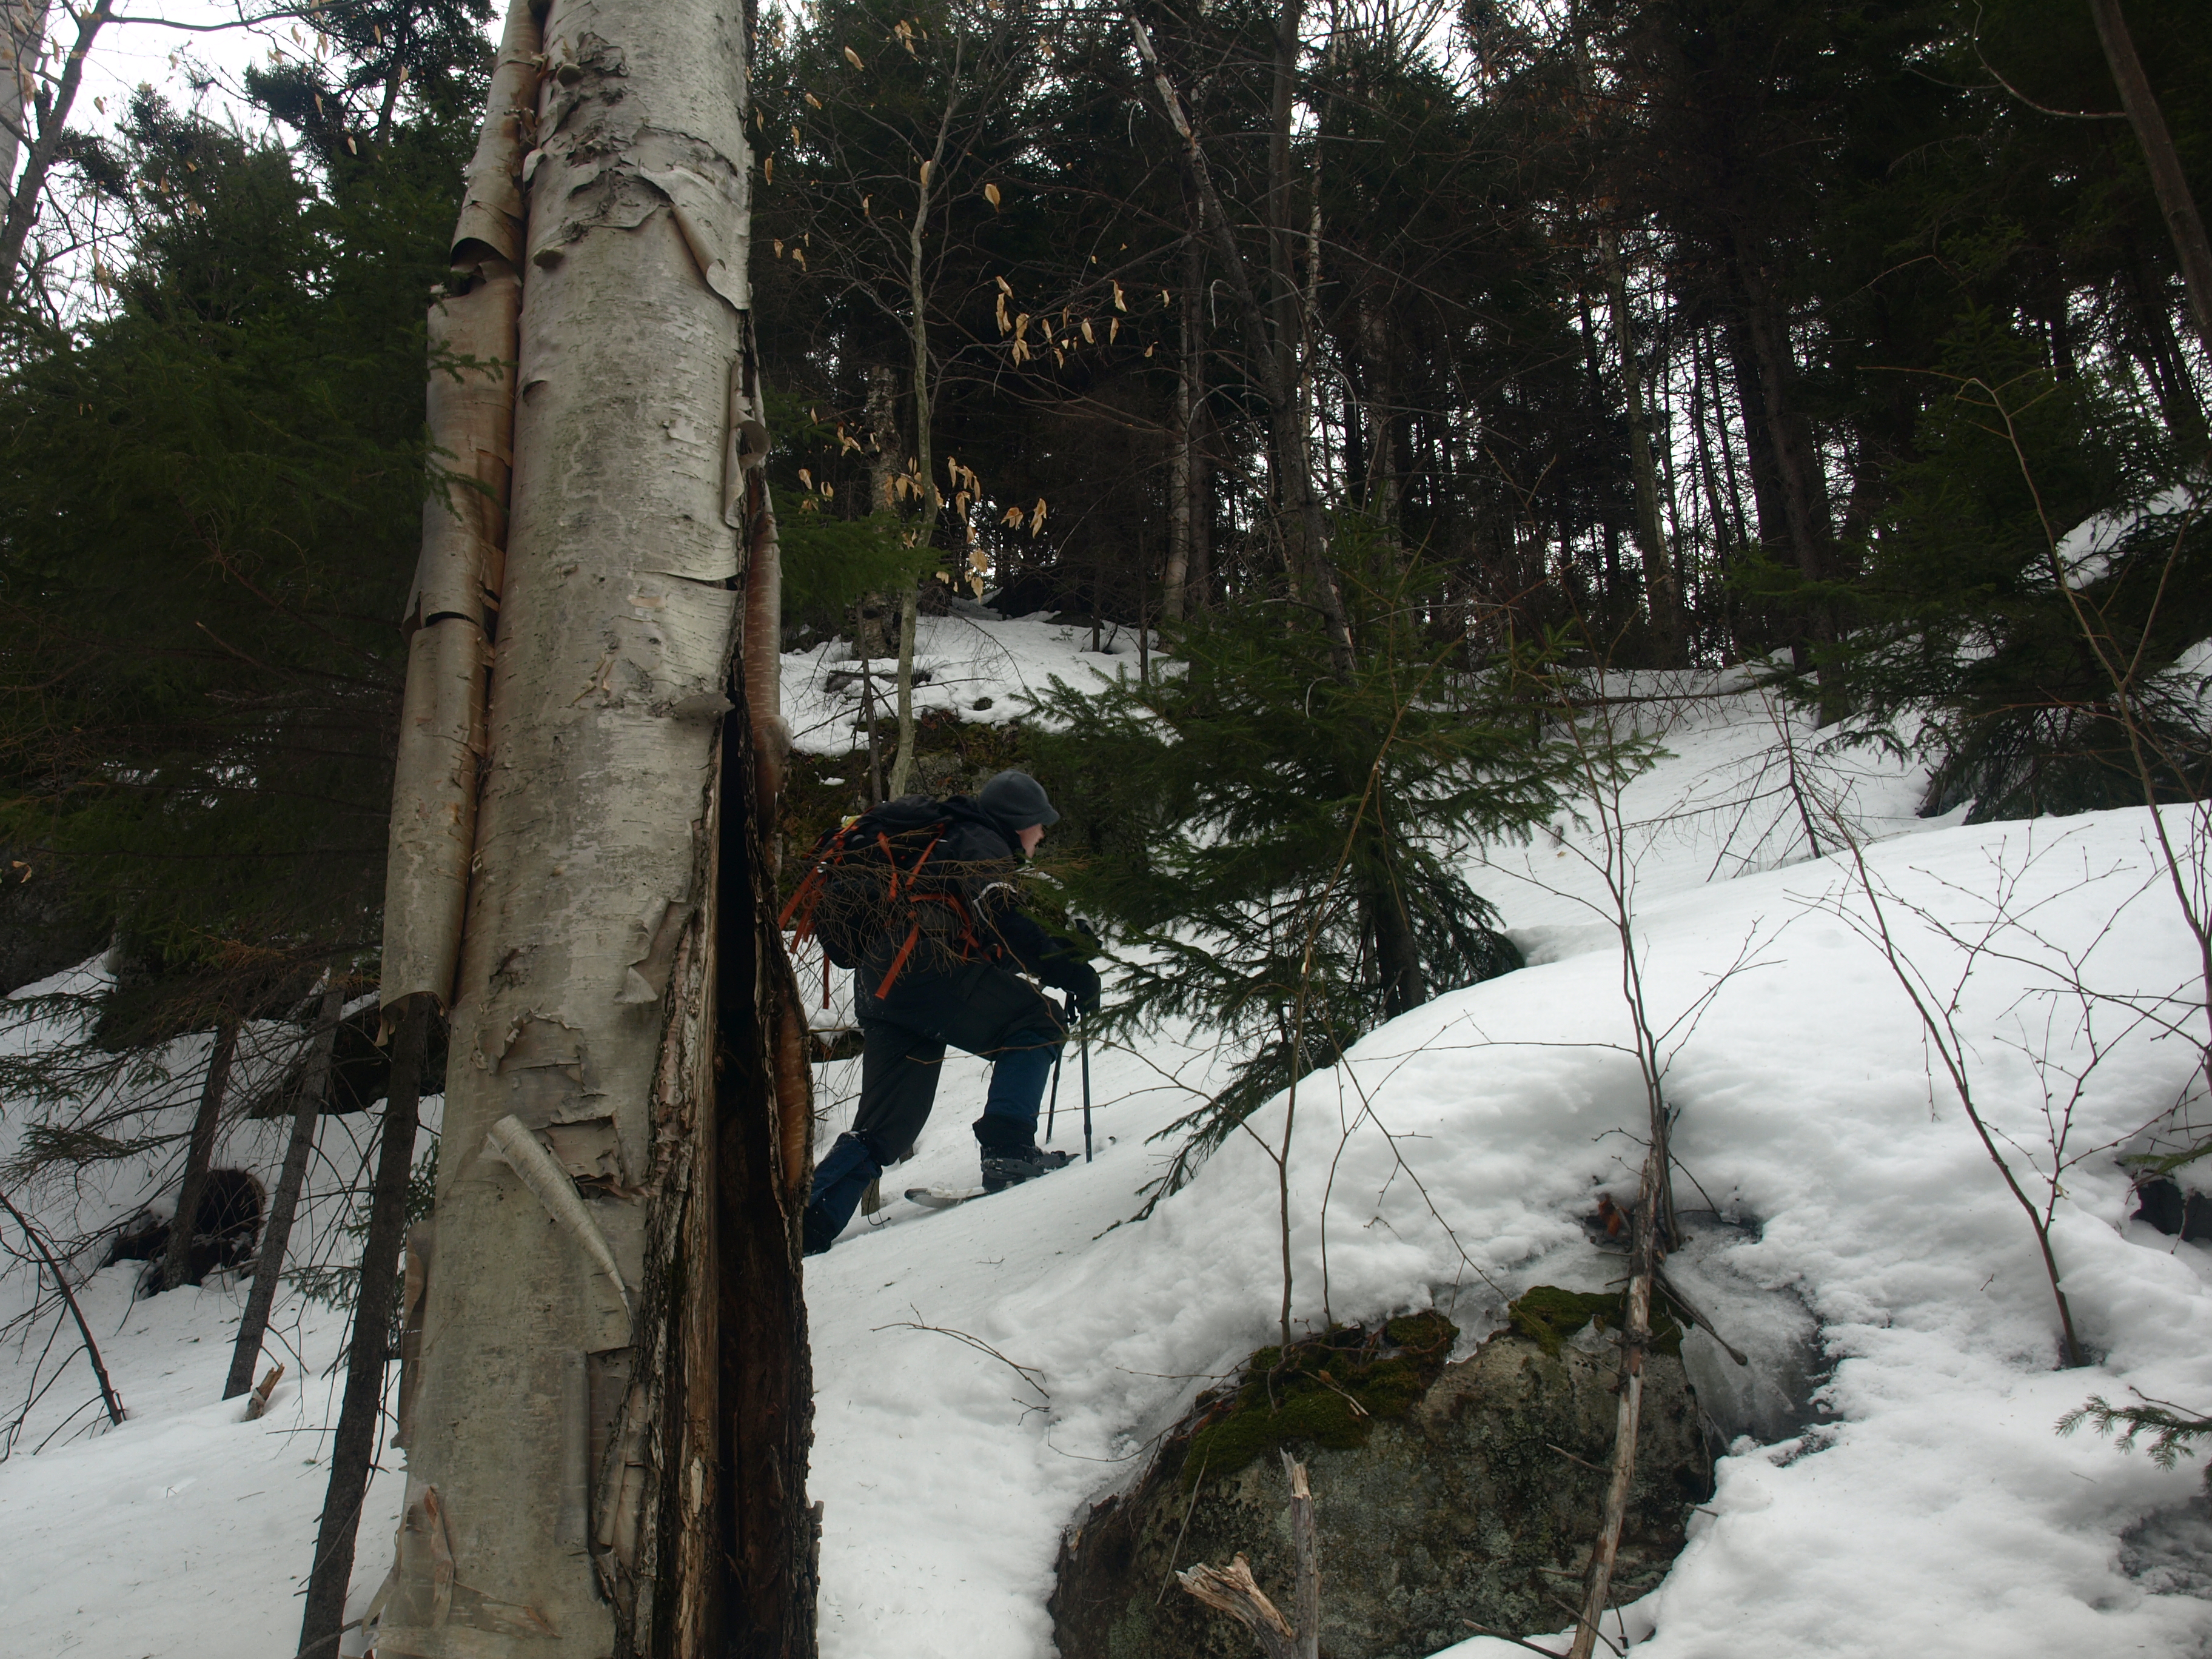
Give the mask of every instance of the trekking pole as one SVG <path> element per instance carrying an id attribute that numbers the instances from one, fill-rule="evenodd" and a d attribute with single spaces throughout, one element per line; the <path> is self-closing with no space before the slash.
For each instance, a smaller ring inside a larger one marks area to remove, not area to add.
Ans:
<path id="1" fill-rule="evenodd" d="M 1046 1144 L 1050 1145 L 1056 1111 L 1057 1092 L 1060 1076 L 1061 1054 L 1056 1051 L 1054 1063 L 1047 1121 Z"/>
<path id="2" fill-rule="evenodd" d="M 1083 1095 L 1083 1121 L 1086 1164 L 1092 1160 L 1091 1097 L 1087 1034 L 1080 1036 L 1080 1059 Z"/>

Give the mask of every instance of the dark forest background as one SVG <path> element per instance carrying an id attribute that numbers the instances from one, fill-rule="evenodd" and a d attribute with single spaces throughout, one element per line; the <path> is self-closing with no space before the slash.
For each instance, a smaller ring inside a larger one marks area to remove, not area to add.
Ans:
<path id="1" fill-rule="evenodd" d="M 2212 623 L 2191 501 L 2207 457 L 2207 365 L 2136 133 L 2121 107 L 2086 0 L 1591 0 L 1092 5 L 827 0 L 758 19 L 753 282 L 779 417 L 774 465 L 790 574 L 787 647 L 840 635 L 866 656 L 896 654 L 903 592 L 1152 627 L 1185 662 L 1249 660 L 1273 629 L 1334 686 L 1355 738 L 1413 684 L 1485 723 L 1466 763 L 1543 778 L 1540 721 L 1521 757 L 1498 737 L 1496 669 L 1760 667 L 1832 732 L 1921 746 L 1936 767 L 1928 805 L 2000 816 L 2141 800 L 2102 672 L 2074 608 L 2083 594 L 2150 685 Z M 184 104 L 144 91 L 102 136 L 49 64 L 36 99 L 33 202 L 0 323 L 0 963 L 16 984 L 118 939 L 136 996 L 109 1034 L 155 1036 L 295 1001 L 327 963 L 374 950 L 404 597 L 425 501 L 446 487 L 422 436 L 422 302 L 438 281 L 489 61 L 483 0 L 331 0 L 222 100 L 212 71 Z M 2212 40 L 2191 0 L 2127 0 L 2125 14 L 2188 179 L 2212 193 Z M 2062 571 L 2051 544 L 2093 514 L 2130 513 L 2093 561 Z M 2197 793 L 2186 743 L 2156 787 Z"/>

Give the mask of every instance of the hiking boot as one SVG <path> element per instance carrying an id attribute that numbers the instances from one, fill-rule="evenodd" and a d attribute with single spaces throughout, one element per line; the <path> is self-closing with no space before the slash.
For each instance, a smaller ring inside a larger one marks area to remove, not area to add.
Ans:
<path id="1" fill-rule="evenodd" d="M 1032 1146 L 985 1152 L 981 1158 L 981 1177 L 985 1194 L 994 1194 L 1061 1168 L 1074 1161 L 1073 1153 L 1040 1150 Z"/>

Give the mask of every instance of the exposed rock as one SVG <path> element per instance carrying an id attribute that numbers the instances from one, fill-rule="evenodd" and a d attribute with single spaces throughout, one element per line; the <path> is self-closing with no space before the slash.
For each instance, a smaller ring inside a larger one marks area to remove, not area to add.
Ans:
<path id="1" fill-rule="evenodd" d="M 1133 1490 L 1103 1501 L 1064 1540 L 1052 1608 L 1061 1659 L 1243 1659 L 1255 1650 L 1243 1627 L 1198 1604 L 1170 1581 L 1170 1568 L 1247 1555 L 1262 1589 L 1285 1598 L 1291 1581 L 1286 1493 L 1272 1445 L 1285 1444 L 1308 1464 L 1320 1530 L 1325 1659 L 1415 1659 L 1470 1636 L 1469 1620 L 1518 1634 L 1564 1627 L 1596 1530 L 1615 1421 L 1617 1352 L 1603 1328 L 1619 1300 L 1546 1290 L 1516 1303 L 1512 1323 L 1463 1362 L 1442 1364 L 1455 1332 L 1437 1315 L 1393 1322 L 1381 1331 L 1343 1331 L 1295 1346 L 1286 1365 L 1273 1347 L 1259 1352 L 1236 1388 L 1204 1396 Z M 1632 1601 L 1657 1582 L 1682 1545 L 1688 1510 L 1711 1490 L 1695 1404 L 1679 1359 L 1679 1333 L 1664 1327 L 1647 1362 L 1637 1476 L 1615 1577 L 1615 1601 Z"/>

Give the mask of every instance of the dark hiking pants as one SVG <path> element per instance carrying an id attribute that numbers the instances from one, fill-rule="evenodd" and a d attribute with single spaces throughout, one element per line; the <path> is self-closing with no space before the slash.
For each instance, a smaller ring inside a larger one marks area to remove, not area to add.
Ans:
<path id="1" fill-rule="evenodd" d="M 1020 977 L 990 963 L 973 963 L 945 973 L 905 969 L 881 1000 L 872 994 L 883 969 L 867 965 L 859 969 L 854 1003 L 864 1040 L 861 1096 L 853 1130 L 836 1143 L 817 1168 L 806 1229 L 810 1247 L 823 1248 L 846 1224 L 870 1182 L 912 1146 L 931 1115 L 945 1050 L 953 1047 L 995 1062 L 982 1112 L 971 1127 L 984 1152 L 1031 1146 L 1046 1084 L 1066 1036 L 1058 1008 Z"/>

